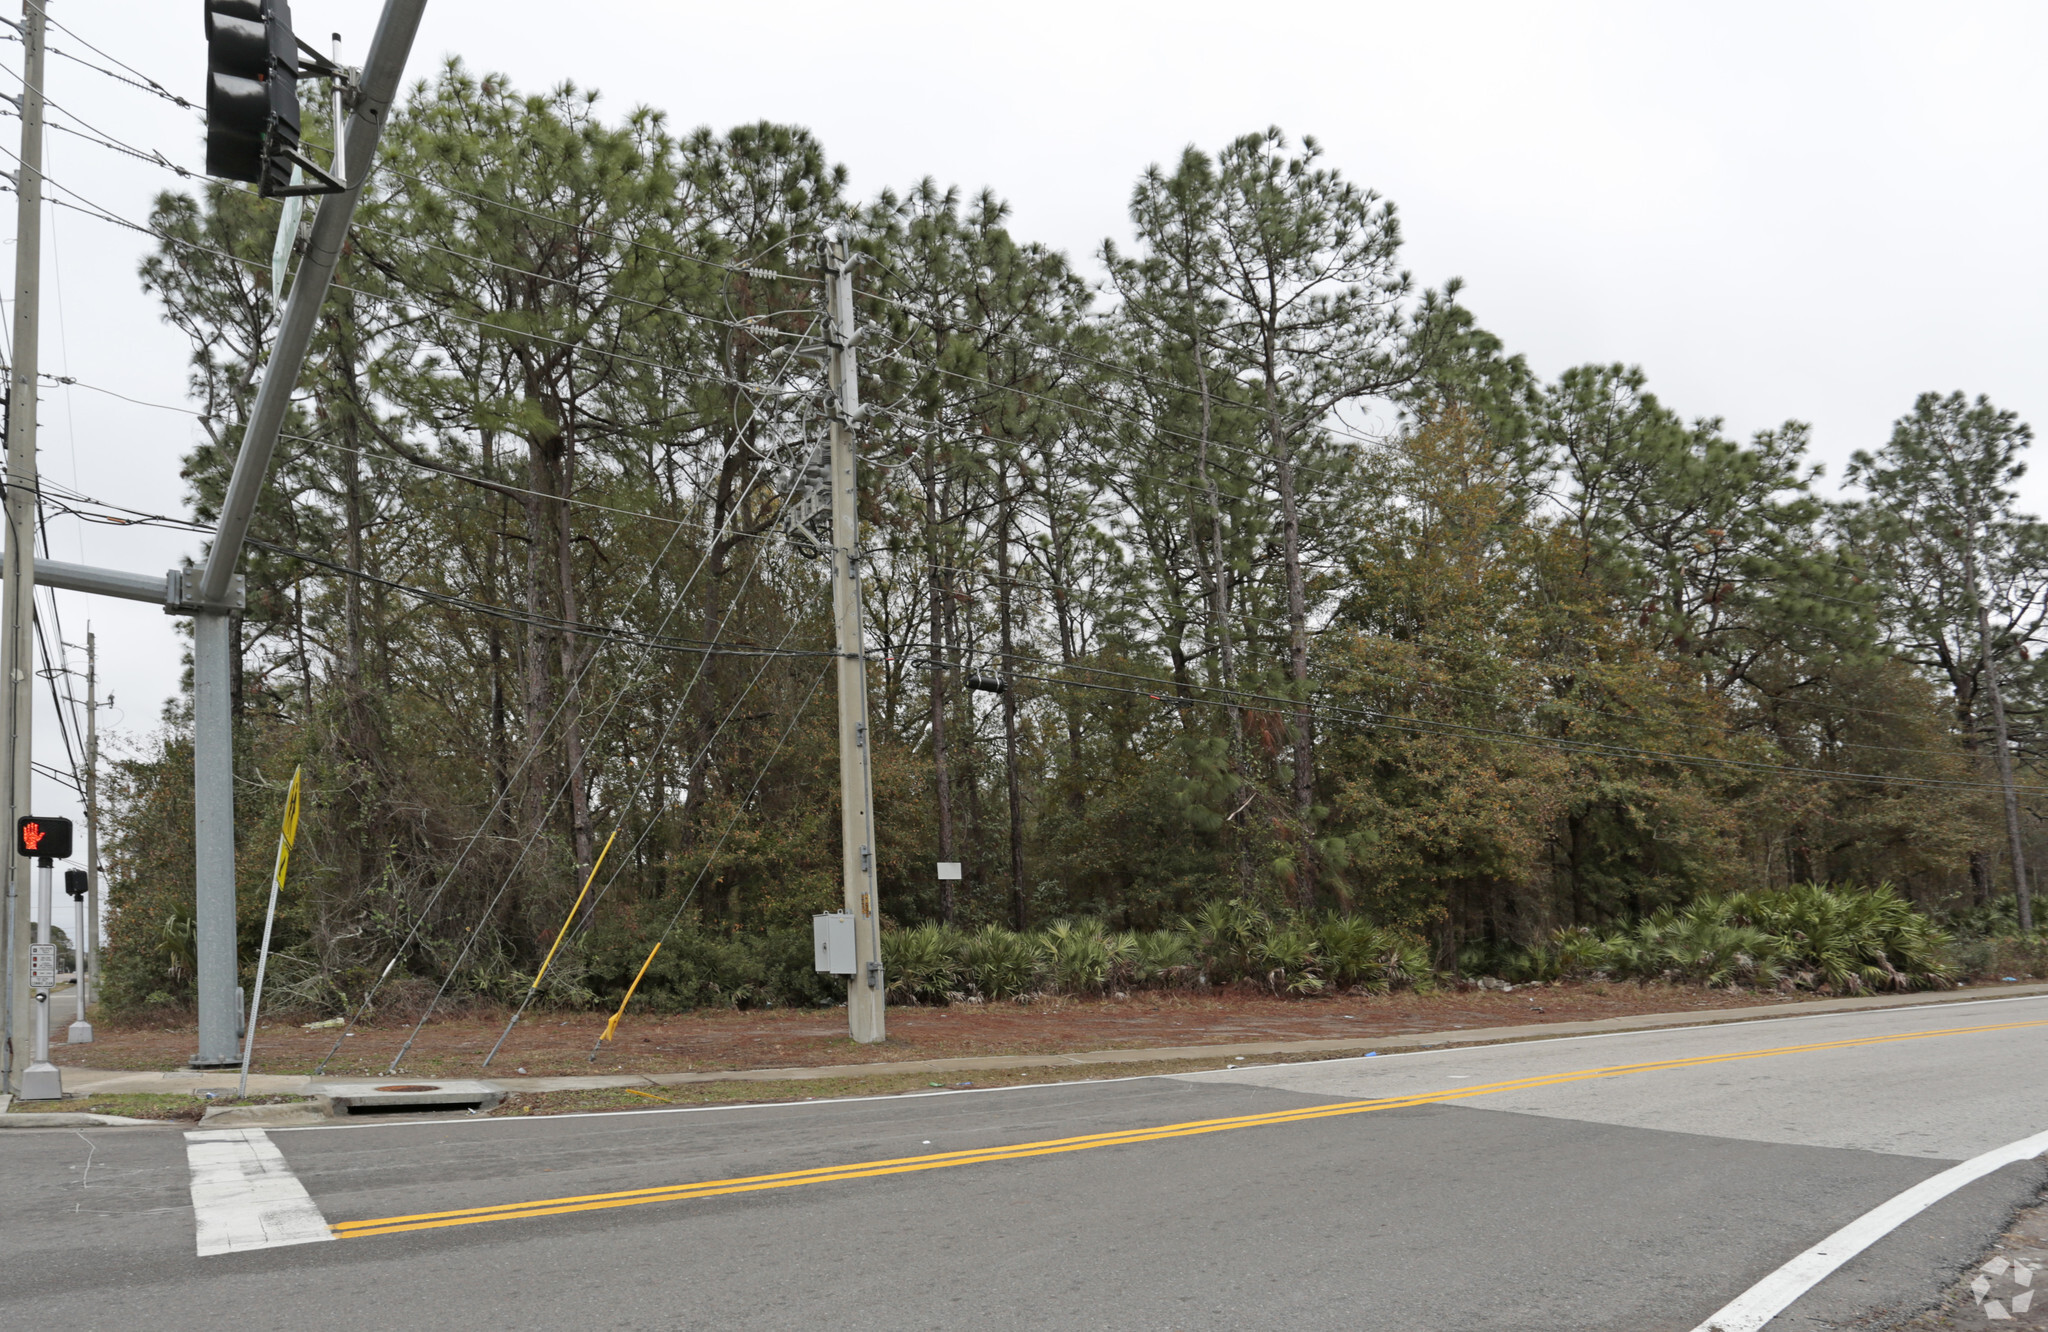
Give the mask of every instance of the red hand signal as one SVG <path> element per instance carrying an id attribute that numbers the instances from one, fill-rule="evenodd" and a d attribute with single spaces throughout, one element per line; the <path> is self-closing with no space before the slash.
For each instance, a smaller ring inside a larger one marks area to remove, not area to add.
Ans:
<path id="1" fill-rule="evenodd" d="M 39 823 L 31 822 L 24 825 L 21 830 L 21 838 L 24 849 L 30 853 L 34 853 L 46 835 Z"/>

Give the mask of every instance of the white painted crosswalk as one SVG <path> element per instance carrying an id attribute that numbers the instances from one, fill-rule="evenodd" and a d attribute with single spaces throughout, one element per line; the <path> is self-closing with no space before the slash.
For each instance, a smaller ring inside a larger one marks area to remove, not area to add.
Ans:
<path id="1" fill-rule="evenodd" d="M 332 1240 L 333 1234 L 320 1211 L 263 1129 L 196 1130 L 185 1134 L 199 1257 Z"/>

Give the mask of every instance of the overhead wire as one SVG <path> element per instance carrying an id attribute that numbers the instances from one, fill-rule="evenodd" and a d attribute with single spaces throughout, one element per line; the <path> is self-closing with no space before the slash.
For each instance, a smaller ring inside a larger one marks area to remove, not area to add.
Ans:
<path id="1" fill-rule="evenodd" d="M 376 991 L 395 967 L 399 959 L 411 945 L 430 916 L 434 906 L 445 892 L 469 854 L 495 819 L 514 786 L 527 767 L 538 755 L 543 737 L 566 713 L 570 700 L 577 697 L 583 680 L 595 664 L 598 654 L 594 652 L 588 655 L 573 681 L 566 682 L 561 701 L 557 705 L 554 713 L 541 729 L 535 732 L 531 743 L 517 770 L 507 781 L 476 831 L 464 844 L 462 849 L 423 908 L 417 914 L 400 947 L 366 994 L 363 1002 L 321 1062 L 322 1069 L 338 1050 L 349 1027 L 360 1021 L 362 1013 L 366 1011 Z M 665 631 L 670 620 L 680 607 L 689 589 L 707 566 L 716 542 L 707 550 L 665 613 L 656 631 L 657 636 Z M 670 536 L 655 561 L 651 562 L 639 590 L 643 592 L 651 582 L 655 572 L 682 531 L 680 527 L 671 528 Z M 466 956 L 469 944 L 473 939 L 476 931 L 472 931 L 470 938 L 465 940 L 461 956 Z M 760 553 L 768 548 L 764 545 L 757 546 L 756 567 L 759 563 Z M 409 1047 L 419 1028 L 415 1027 L 413 1037 L 408 1037 L 405 1048 Z M 550 802 L 550 812 L 561 794 L 558 789 L 556 800 Z M 625 691 L 614 696 L 613 707 Z M 749 490 L 758 475 L 749 482 Z M 527 853 L 522 849 L 520 859 Z M 441 989 L 445 994 L 446 982 Z M 455 968 L 450 968 L 451 977 Z"/>
<path id="2" fill-rule="evenodd" d="M 46 6 L 34 0 L 26 0 L 41 13 L 46 24 L 76 41 L 90 51 L 132 75 L 131 79 L 93 65 L 76 56 L 46 47 L 53 54 L 61 55 L 107 76 L 150 92 L 185 109 L 198 112 L 202 109 L 175 93 L 142 71 L 112 55 L 49 15 Z M 19 33 L 21 25 L 10 20 L 0 20 Z"/>
<path id="3" fill-rule="evenodd" d="M 478 921 L 489 919 L 572 785 L 582 777 L 570 765 L 550 801 L 521 844 L 520 851 Z M 391 1061 L 387 1074 L 394 1072 L 459 972 L 471 946 L 482 932 L 480 927 L 469 930 L 434 999 L 425 1008 L 409 1036 Z M 754 559 L 737 586 L 713 633 L 715 637 L 725 629 L 766 553 L 767 546 L 756 546 Z M 592 747 L 634 685 L 640 682 L 637 677 L 613 693 L 605 711 L 589 737 Z M 664 614 L 658 633 L 667 626 L 710 559 L 709 550 Z M 708 664 L 709 655 L 703 655 L 674 705 L 678 711 L 685 705 Z M 594 652 L 564 692 L 564 707 L 574 696 L 595 660 Z"/>
<path id="4" fill-rule="evenodd" d="M 640 832 L 587 909 L 581 913 L 581 927 L 575 931 L 579 940 L 595 919 L 598 910 L 626 865 L 637 853 L 674 800 L 665 793 L 662 803 L 650 813 Z M 717 742 L 766 673 L 770 662 L 763 661 L 697 750 L 696 756 L 682 767 L 686 782 L 698 773 Z M 618 810 L 612 838 L 625 828 L 625 820 L 636 805 L 652 774 L 642 769 Z M 538 976 L 480 1067 L 488 1068 L 533 998 L 540 992 Z M 675 726 L 682 718 L 689 688 L 669 711 L 661 730 L 648 752 L 656 756 L 664 751 Z M 577 911 L 572 907 L 571 918 L 557 940 L 557 948 L 576 923 Z M 792 620 L 782 642 L 795 632 L 796 620 Z M 685 798 L 695 801 L 694 789 Z"/>
<path id="5" fill-rule="evenodd" d="M 697 368 L 685 367 L 612 348 L 597 348 L 586 342 L 511 327 L 447 310 L 435 310 L 432 317 L 448 319 L 514 340 L 523 340 L 569 349 L 585 349 L 602 358 L 630 363 L 669 372 L 687 380 L 722 384 L 765 396 L 805 397 L 816 390 L 753 383 Z M 165 233 L 104 208 L 72 188 L 46 176 L 43 183 L 70 196 L 70 200 L 50 199 L 46 201 L 150 237 L 164 243 L 209 254 L 260 272 L 268 272 L 267 263 Z M 329 284 L 331 290 L 378 299 L 380 294 L 335 281 Z M 0 144 L 0 153 L 19 163 L 17 154 Z M 12 192 L 12 185 L 0 185 L 0 192 Z"/>
<path id="6" fill-rule="evenodd" d="M 762 781 L 807 710 L 830 669 L 829 664 L 819 671 L 803 701 L 791 714 L 789 721 L 761 764 L 747 793 L 735 806 L 733 815 L 722 829 L 688 888 L 677 905 L 641 969 L 642 974 L 681 919 L 732 832 L 753 802 Z M 610 1033 L 609 1029 L 592 1048 L 588 1062 L 594 1062 L 597 1050 Z M 621 1017 L 633 994 L 630 990 L 618 1011 Z M 644 829 L 639 841 L 644 841 L 646 834 Z M 636 841 L 634 851 L 640 843 Z"/>

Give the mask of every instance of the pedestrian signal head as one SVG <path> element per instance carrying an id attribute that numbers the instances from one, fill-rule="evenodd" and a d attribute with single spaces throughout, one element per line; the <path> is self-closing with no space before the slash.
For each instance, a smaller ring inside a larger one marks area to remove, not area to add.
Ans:
<path id="1" fill-rule="evenodd" d="M 64 889 L 67 895 L 75 900 L 84 898 L 88 891 L 88 873 L 81 869 L 67 869 L 64 876 Z"/>
<path id="2" fill-rule="evenodd" d="M 68 858 L 72 855 L 73 825 L 68 818 L 33 816 L 22 816 L 17 823 L 17 854 L 45 861 Z"/>

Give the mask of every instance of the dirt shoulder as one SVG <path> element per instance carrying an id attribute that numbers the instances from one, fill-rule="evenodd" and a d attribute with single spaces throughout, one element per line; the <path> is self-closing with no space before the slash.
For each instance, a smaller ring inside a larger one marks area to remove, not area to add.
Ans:
<path id="1" fill-rule="evenodd" d="M 607 1016 L 593 1013 L 528 1013 L 488 1071 L 492 1076 L 712 1072 L 831 1065 L 882 1065 L 901 1061 L 1315 1040 L 1371 1041 L 1385 1036 L 1441 1035 L 1452 1041 L 1464 1030 L 1743 1009 L 1767 1011 L 1804 998 L 1670 986 L 1594 982 L 1435 993 L 1295 999 L 1235 993 L 1139 993 L 1129 997 L 890 1009 L 888 1041 L 867 1047 L 847 1038 L 843 1008 L 700 1012 L 663 1016 L 630 1015 L 612 1042 L 591 1058 Z M 410 1015 L 383 1014 L 344 1036 L 337 1030 L 264 1023 L 255 1041 L 254 1069 L 269 1074 L 309 1074 L 340 1041 L 327 1076 L 381 1075 L 411 1032 Z M 101 1021 L 93 1044 L 52 1048 L 58 1064 L 111 1070 L 170 1070 L 182 1066 L 195 1050 L 196 1030 L 188 1023 Z M 472 1010 L 430 1020 L 406 1056 L 405 1069 L 416 1077 L 474 1076 L 511 1015 L 506 1010 Z"/>
<path id="2" fill-rule="evenodd" d="M 1142 1061 L 1115 1065 L 1040 1066 L 1026 1069 L 979 1070 L 956 1078 L 936 1078 L 926 1072 L 891 1072 L 884 1066 L 871 1073 L 771 1082 L 749 1080 L 695 1082 L 679 1086 L 659 1086 L 643 1089 L 611 1088 L 542 1092 L 511 1092 L 488 1115 L 501 1117 L 646 1110 L 673 1107 L 781 1103 L 854 1097 L 899 1095 L 932 1091 L 980 1089 L 1180 1074 L 1216 1070 L 1227 1066 L 1215 1058 Z M 1260 1059 L 1260 1064 L 1312 1061 L 1320 1056 Z"/>

